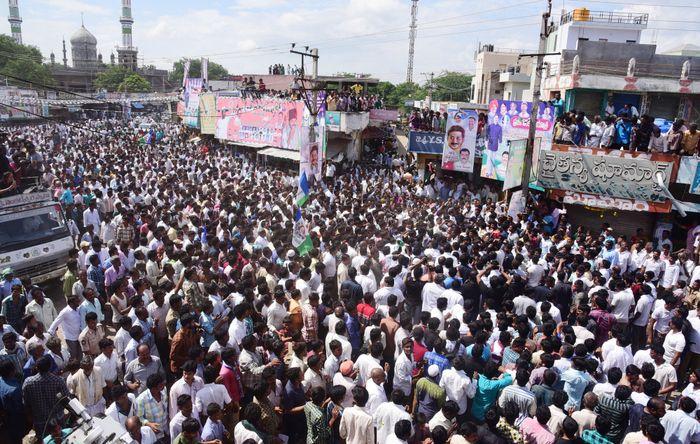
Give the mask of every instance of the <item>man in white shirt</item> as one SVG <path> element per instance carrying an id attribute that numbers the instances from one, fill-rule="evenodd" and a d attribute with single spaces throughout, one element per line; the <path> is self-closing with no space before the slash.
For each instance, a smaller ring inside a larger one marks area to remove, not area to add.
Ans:
<path id="1" fill-rule="evenodd" d="M 528 286 L 535 287 L 539 285 L 545 271 L 544 267 L 540 263 L 540 255 L 534 255 L 530 264 L 527 269 L 528 281 Z"/>
<path id="2" fill-rule="evenodd" d="M 646 328 L 653 305 L 654 300 L 651 294 L 651 289 L 649 285 L 642 285 L 642 294 L 636 304 L 633 316 L 631 320 L 632 350 L 634 353 L 643 346 L 646 340 Z"/>
<path id="3" fill-rule="evenodd" d="M 665 265 L 664 273 L 662 278 L 660 281 L 661 286 L 667 289 L 673 289 L 677 284 L 680 276 L 681 266 L 676 259 L 675 255 L 671 255 L 669 258 L 664 261 Z"/>
<path id="4" fill-rule="evenodd" d="M 105 411 L 105 415 L 111 418 L 124 427 L 126 426 L 127 419 L 135 415 L 135 398 L 134 394 L 128 392 L 128 389 L 124 386 L 119 385 L 112 388 L 111 395 L 114 401 Z"/>
<path id="5" fill-rule="evenodd" d="M 332 381 L 332 386 L 339 385 L 345 387 L 346 391 L 345 396 L 342 402 L 342 407 L 347 408 L 353 406 L 353 390 L 356 386 L 355 378 L 357 374 L 357 370 L 354 370 L 352 361 L 347 360 L 341 363 L 339 372 L 334 375 Z"/>
<path id="6" fill-rule="evenodd" d="M 393 386 L 395 390 L 401 390 L 405 396 L 410 397 L 412 384 L 412 375 L 415 368 L 415 363 L 413 359 L 413 340 L 406 336 L 402 341 L 400 349 L 401 351 L 396 361 L 394 368 Z"/>
<path id="7" fill-rule="evenodd" d="M 283 290 L 275 291 L 274 300 L 267 309 L 267 322 L 268 326 L 276 331 L 280 330 L 282 326 L 283 319 L 289 314 L 284 304 L 287 299 Z"/>
<path id="8" fill-rule="evenodd" d="M 380 363 L 382 358 L 383 348 L 381 342 L 376 342 L 370 346 L 370 349 L 368 353 L 362 354 L 358 357 L 354 365 L 354 369 L 358 371 L 358 384 L 363 385 L 370 379 L 373 369 L 380 369 L 382 368 Z"/>
<path id="9" fill-rule="evenodd" d="M 207 409 L 210 404 L 213 403 L 219 405 L 223 410 L 232 400 L 225 386 L 221 384 L 217 384 L 216 380 L 219 375 L 216 369 L 210 365 L 204 368 L 204 385 L 196 392 L 194 403 L 194 409 L 202 415 L 207 417 Z"/>
<path id="10" fill-rule="evenodd" d="M 611 291 L 614 291 L 611 303 L 612 313 L 615 317 L 616 323 L 624 326 L 628 325 L 630 309 L 635 302 L 633 292 L 628 288 L 624 288 L 624 284 L 621 280 L 619 281 L 610 282 Z"/>
<path id="11" fill-rule="evenodd" d="M 88 207 L 83 213 L 83 220 L 84 226 L 91 225 L 93 226 L 93 232 L 97 234 L 100 233 L 101 222 L 99 213 L 96 208 L 96 202 L 93 198 L 90 203 Z"/>
<path id="12" fill-rule="evenodd" d="M 174 383 L 170 390 L 169 397 L 169 405 L 170 417 L 174 418 L 179 411 L 178 398 L 181 395 L 189 395 L 191 400 L 196 398 L 196 394 L 204 385 L 203 380 L 198 376 L 196 376 L 197 364 L 193 361 L 188 361 L 182 366 L 183 376 Z M 193 416 L 197 416 L 198 412 L 197 412 Z"/>
<path id="13" fill-rule="evenodd" d="M 458 414 L 461 415 L 465 414 L 467 408 L 468 398 L 473 398 L 476 391 L 476 383 L 465 373 L 466 365 L 465 359 L 461 356 L 456 356 L 453 362 L 453 366 L 444 370 L 441 377 L 439 384 L 446 392 L 446 399 L 456 402 L 459 408 Z"/>
<path id="14" fill-rule="evenodd" d="M 72 359 L 80 359 L 82 353 L 79 341 L 79 336 L 81 332 L 81 327 L 80 317 L 78 309 L 79 305 L 79 298 L 75 296 L 70 296 L 67 301 L 68 305 L 61 311 L 50 326 L 47 332 L 50 335 L 55 335 L 60 326 L 63 336 Z"/>
<path id="15" fill-rule="evenodd" d="M 513 309 L 515 314 L 519 316 L 525 315 L 527 307 L 531 306 L 536 307 L 536 302 L 530 297 L 526 294 L 516 296 L 513 300 L 514 309 Z"/>
<path id="16" fill-rule="evenodd" d="M 402 391 L 395 389 L 391 395 L 391 401 L 385 402 L 379 405 L 372 416 L 376 430 L 377 438 L 377 443 L 384 443 L 387 438 L 393 433 L 396 423 L 402 420 L 406 420 L 411 421 L 411 416 L 406 410 L 405 405 L 406 397 Z"/>
<path id="17" fill-rule="evenodd" d="M 387 401 L 386 393 L 384 389 L 384 384 L 386 377 L 384 370 L 380 368 L 376 368 L 371 371 L 370 377 L 365 386 L 369 396 L 365 407 L 367 412 L 371 415 L 374 415 L 378 406 Z"/>
<path id="18" fill-rule="evenodd" d="M 668 411 L 660 420 L 661 424 L 664 428 L 665 432 L 664 438 L 666 443 L 671 444 L 680 444 L 700 442 L 700 422 L 690 414 L 696 409 L 697 405 L 695 401 L 689 397 L 682 397 L 679 402 L 679 408 L 676 410 Z"/>
<path id="19" fill-rule="evenodd" d="M 352 395 L 355 405 L 344 410 L 339 427 L 339 434 L 341 438 L 345 439 L 346 444 L 373 444 L 375 440 L 374 422 L 372 416 L 368 414 L 365 408 L 369 396 L 366 389 L 358 386 L 352 390 Z"/>
<path id="20" fill-rule="evenodd" d="M 651 271 L 654 275 L 652 281 L 657 282 L 661 277 L 664 271 L 665 266 L 665 262 L 660 259 L 660 251 L 654 251 L 651 258 L 645 260 L 642 266 L 644 272 Z"/>
<path id="21" fill-rule="evenodd" d="M 421 311 L 425 311 L 429 312 L 437 306 L 437 299 L 441 296 L 445 289 L 442 285 L 443 279 L 440 277 L 436 277 L 435 281 L 426 283 L 422 290 L 421 296 L 422 302 L 422 306 Z"/>
<path id="22" fill-rule="evenodd" d="M 114 351 L 114 342 L 108 338 L 104 338 L 99 341 L 99 347 L 101 352 L 94 360 L 95 367 L 99 368 L 106 383 L 106 390 L 111 390 L 113 385 L 118 382 L 120 371 L 119 361 L 117 355 Z"/>

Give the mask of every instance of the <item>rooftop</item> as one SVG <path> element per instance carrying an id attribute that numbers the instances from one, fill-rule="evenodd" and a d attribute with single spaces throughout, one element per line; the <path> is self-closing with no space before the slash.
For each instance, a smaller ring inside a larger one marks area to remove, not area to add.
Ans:
<path id="1" fill-rule="evenodd" d="M 560 24 L 563 25 L 567 23 L 574 22 L 601 23 L 633 25 L 641 25 L 645 27 L 648 23 L 648 14 L 644 13 L 630 12 L 630 13 L 606 11 L 593 11 L 583 8 L 577 8 L 562 15 L 560 19 Z"/>

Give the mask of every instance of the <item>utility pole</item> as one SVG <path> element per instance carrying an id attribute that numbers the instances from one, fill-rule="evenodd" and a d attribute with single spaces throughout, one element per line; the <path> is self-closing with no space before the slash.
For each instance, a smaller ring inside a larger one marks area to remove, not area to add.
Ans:
<path id="1" fill-rule="evenodd" d="M 408 83 L 413 83 L 413 70 L 414 50 L 415 42 L 417 31 L 417 8 L 418 0 L 412 0 L 411 15 L 411 21 L 409 33 L 409 42 L 408 63 L 406 81 Z"/>
<path id="2" fill-rule="evenodd" d="M 308 138 L 311 145 L 316 142 L 316 135 L 315 130 L 319 108 L 318 103 L 318 90 L 317 86 L 318 68 L 318 49 L 305 47 L 305 51 L 298 51 L 294 49 L 295 45 L 293 44 L 290 53 L 301 55 L 301 76 L 299 79 L 301 82 L 301 88 L 300 92 L 303 96 L 302 99 L 306 105 L 309 111 L 311 119 Z M 311 98 L 308 97 L 308 90 L 305 86 L 306 76 L 305 78 L 304 62 L 306 56 L 312 58 L 312 70 L 310 82 L 311 86 Z M 307 179 L 313 181 L 312 177 Z"/>
<path id="3" fill-rule="evenodd" d="M 533 74 L 534 78 L 532 105 L 530 116 L 530 124 L 526 148 L 522 179 L 521 184 L 522 196 L 526 205 L 529 197 L 529 184 L 531 172 L 537 121 L 540 100 L 541 88 L 541 79 L 546 48 L 546 41 L 550 31 L 549 21 L 551 14 L 552 0 L 547 0 L 547 11 L 542 14 L 542 19 L 539 43 L 535 69 Z"/>

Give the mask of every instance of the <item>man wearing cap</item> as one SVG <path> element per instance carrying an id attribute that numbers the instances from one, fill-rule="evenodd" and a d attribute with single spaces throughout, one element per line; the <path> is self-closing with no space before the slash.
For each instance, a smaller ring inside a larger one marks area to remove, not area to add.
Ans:
<path id="1" fill-rule="evenodd" d="M 0 299 L 4 299 L 6 297 L 11 295 L 13 285 L 21 285 L 21 280 L 15 277 L 12 268 L 9 267 L 2 270 L 2 279 L 0 282 Z"/>
<path id="2" fill-rule="evenodd" d="M 346 391 L 345 396 L 342 402 L 342 407 L 347 408 L 353 406 L 353 399 L 352 392 L 356 385 L 355 379 L 357 372 L 354 368 L 353 361 L 347 360 L 340 363 L 339 372 L 333 376 L 332 384 L 333 386 L 338 385 L 345 387 Z"/>
<path id="3" fill-rule="evenodd" d="M 440 372 L 438 365 L 433 364 L 428 367 L 427 372 L 427 376 L 422 377 L 416 384 L 415 393 L 411 412 L 423 413 L 428 421 L 441 409 L 446 399 L 446 393 L 445 389 L 439 386 L 437 382 Z"/>

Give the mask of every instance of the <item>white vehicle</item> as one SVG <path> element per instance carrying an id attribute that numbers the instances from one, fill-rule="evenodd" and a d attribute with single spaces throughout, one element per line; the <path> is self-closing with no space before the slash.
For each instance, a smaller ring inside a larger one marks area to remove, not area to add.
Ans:
<path id="1" fill-rule="evenodd" d="M 30 277 L 33 283 L 38 283 L 61 276 L 65 273 L 68 254 L 75 244 L 68 228 L 64 214 L 60 204 L 52 200 L 51 193 L 43 190 L 9 196 L 0 198 L 0 268 L 11 267 L 17 277 Z"/>

